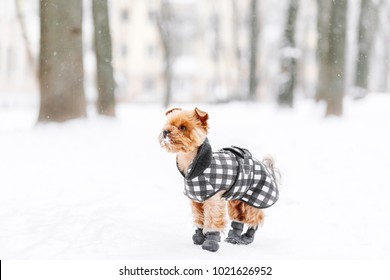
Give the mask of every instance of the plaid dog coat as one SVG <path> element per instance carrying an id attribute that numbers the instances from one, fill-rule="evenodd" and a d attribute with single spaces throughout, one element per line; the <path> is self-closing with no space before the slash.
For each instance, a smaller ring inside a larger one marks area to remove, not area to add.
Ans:
<path id="1" fill-rule="evenodd" d="M 234 146 L 222 149 L 213 153 L 207 138 L 200 148 L 197 155 L 189 167 L 187 175 L 183 174 L 185 187 L 184 194 L 191 199 L 199 202 L 203 202 L 221 190 L 226 192 L 222 196 L 227 200 L 239 200 L 257 208 L 266 208 L 271 206 L 278 200 L 279 194 L 278 189 L 273 172 L 262 162 L 254 158 L 248 150 Z"/>

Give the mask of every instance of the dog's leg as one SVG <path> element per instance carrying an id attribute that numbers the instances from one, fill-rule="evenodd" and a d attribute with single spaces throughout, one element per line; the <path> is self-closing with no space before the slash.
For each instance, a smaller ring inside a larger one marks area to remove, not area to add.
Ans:
<path id="1" fill-rule="evenodd" d="M 205 235 L 206 239 L 202 245 L 202 249 L 209 251 L 214 252 L 218 251 L 219 247 L 219 244 L 218 244 L 221 240 L 219 231 L 214 231 L 210 232 L 206 232 Z"/>
<path id="2" fill-rule="evenodd" d="M 234 244 L 242 244 L 246 245 L 252 243 L 254 239 L 255 233 L 258 228 L 258 226 L 263 224 L 264 220 L 264 214 L 262 210 L 251 206 L 241 201 L 233 200 L 228 202 L 228 210 L 229 216 L 232 221 L 231 225 L 232 229 L 229 231 L 228 236 L 224 241 Z M 248 225 L 248 229 L 245 234 L 242 234 L 244 224 Z"/>
<path id="3" fill-rule="evenodd" d="M 204 232 L 206 239 L 202 246 L 203 249 L 214 252 L 218 250 L 219 246 L 218 242 L 220 242 L 220 232 L 223 231 L 226 225 L 226 208 L 225 201 L 221 199 L 222 193 L 217 193 L 217 194 L 205 201 L 203 205 L 204 213 Z"/>
<path id="4" fill-rule="evenodd" d="M 241 234 L 243 230 L 244 224 L 239 222 L 233 221 L 232 220 L 231 227 L 231 228 L 228 233 L 228 237 L 224 241 L 232 244 L 240 244 L 241 240 Z"/>
<path id="5" fill-rule="evenodd" d="M 231 224 L 231 228 L 228 233 L 228 237 L 225 240 L 226 242 L 234 244 L 240 244 L 241 242 L 241 236 L 243 229 L 244 225 L 242 221 L 244 218 L 244 213 L 243 202 L 236 200 L 232 200 L 228 202 L 228 213 L 231 220 L 232 220 Z"/>
<path id="6" fill-rule="evenodd" d="M 204 219 L 204 213 L 203 204 L 195 201 L 191 201 L 192 211 L 194 218 L 194 223 L 197 228 L 195 231 L 195 233 L 192 238 L 195 245 L 202 245 L 204 242 L 206 238 L 204 234 L 203 235 Z"/>
<path id="7" fill-rule="evenodd" d="M 256 230 L 257 232 L 258 227 L 264 223 L 264 219 L 265 217 L 264 212 L 260 209 L 251 206 L 245 203 L 244 203 L 243 207 L 244 211 L 244 217 L 243 222 L 248 225 L 248 229 L 245 234 L 244 233 L 241 237 L 241 244 L 245 244 L 246 245 L 252 243 L 254 240 Z"/>
<path id="8" fill-rule="evenodd" d="M 240 244 L 247 245 L 253 242 L 254 241 L 254 237 L 256 232 L 258 228 L 258 226 L 254 227 L 249 227 L 245 234 L 244 233 L 241 237 Z"/>

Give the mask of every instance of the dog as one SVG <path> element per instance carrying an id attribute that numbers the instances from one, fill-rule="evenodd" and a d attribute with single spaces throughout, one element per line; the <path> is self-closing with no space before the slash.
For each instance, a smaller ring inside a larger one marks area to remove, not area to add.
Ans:
<path id="1" fill-rule="evenodd" d="M 213 252 L 219 251 L 220 233 L 226 228 L 226 202 L 228 214 L 231 220 L 231 228 L 225 241 L 229 243 L 246 245 L 252 243 L 257 229 L 263 224 L 265 216 L 262 209 L 272 206 L 279 198 L 278 186 L 275 174 L 274 160 L 270 157 L 260 161 L 252 157 L 251 153 L 246 149 L 234 146 L 213 152 L 207 137 L 209 128 L 208 123 L 209 117 L 207 113 L 197 108 L 193 110 L 183 110 L 179 108 L 174 108 L 166 112 L 167 120 L 159 136 L 160 145 L 167 151 L 176 154 L 176 165 L 184 179 L 184 194 L 191 199 L 191 203 L 196 229 L 192 238 L 194 244 L 201 245 L 202 249 Z M 244 225 L 248 228 L 243 235 Z"/>

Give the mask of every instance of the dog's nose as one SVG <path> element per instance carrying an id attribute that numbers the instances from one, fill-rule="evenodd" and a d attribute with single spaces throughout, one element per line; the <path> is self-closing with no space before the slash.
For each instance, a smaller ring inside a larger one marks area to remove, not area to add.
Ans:
<path id="1" fill-rule="evenodd" d="M 163 138 L 166 138 L 170 132 L 168 130 L 164 130 L 163 133 Z"/>

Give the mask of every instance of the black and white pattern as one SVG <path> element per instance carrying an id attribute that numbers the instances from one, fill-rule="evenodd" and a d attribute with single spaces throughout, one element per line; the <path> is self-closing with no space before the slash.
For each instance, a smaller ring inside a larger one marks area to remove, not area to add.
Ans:
<path id="1" fill-rule="evenodd" d="M 262 162 L 252 157 L 248 150 L 236 147 L 226 148 L 216 152 L 211 152 L 211 148 L 205 147 L 201 147 L 200 151 L 190 166 L 187 174 L 184 178 L 185 185 L 184 194 L 191 199 L 199 202 L 203 202 L 215 194 L 220 191 L 226 191 L 223 196 L 227 200 L 240 200 L 256 208 L 266 208 L 273 205 L 277 200 L 279 196 L 277 185 L 272 171 Z M 198 170 L 194 172 L 198 164 L 200 165 L 205 162 L 209 162 L 206 167 L 202 168 L 202 173 Z M 204 145 L 209 145 L 207 140 Z"/>

